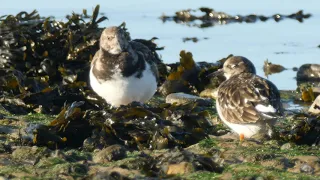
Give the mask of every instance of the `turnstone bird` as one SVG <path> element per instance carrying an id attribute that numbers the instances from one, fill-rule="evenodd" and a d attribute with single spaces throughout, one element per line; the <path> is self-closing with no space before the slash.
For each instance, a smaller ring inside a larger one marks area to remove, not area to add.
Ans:
<path id="1" fill-rule="evenodd" d="M 157 86 L 158 72 L 156 64 L 154 62 L 154 55 L 149 48 L 141 43 L 129 40 L 130 38 L 126 36 L 125 32 L 121 27 L 114 27 L 105 28 L 100 37 L 100 48 L 96 53 L 91 63 L 90 78 L 90 82 L 92 89 L 108 103 L 115 107 L 122 105 L 126 105 L 134 101 L 140 102 L 144 102 L 150 99 L 156 91 Z"/>
<path id="2" fill-rule="evenodd" d="M 234 56 L 227 59 L 224 64 L 223 68 L 212 74 L 211 76 L 223 73 L 226 78 L 226 81 L 222 82 L 219 87 L 217 93 L 216 106 L 218 114 L 222 121 L 240 136 L 240 140 L 251 137 L 256 134 L 261 133 L 270 135 L 270 127 L 274 125 L 278 117 L 282 115 L 283 109 L 280 99 L 280 94 L 276 86 L 271 82 L 257 75 L 254 65 L 247 58 L 239 56 Z"/>

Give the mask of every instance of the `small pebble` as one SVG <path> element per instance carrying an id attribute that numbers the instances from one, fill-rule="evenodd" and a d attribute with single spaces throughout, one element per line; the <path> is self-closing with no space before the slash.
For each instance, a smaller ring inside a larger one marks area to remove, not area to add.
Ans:
<path id="1" fill-rule="evenodd" d="M 256 177 L 253 179 L 258 180 L 264 180 L 264 178 L 260 176 Z"/>
<path id="2" fill-rule="evenodd" d="M 170 103 L 171 104 L 175 103 L 180 104 L 184 104 L 192 102 L 197 102 L 199 106 L 207 106 L 211 104 L 212 103 L 211 100 L 203 98 L 202 98 L 198 96 L 193 95 L 184 93 L 172 93 L 167 96 L 166 97 L 166 103 Z"/>
<path id="3" fill-rule="evenodd" d="M 279 148 L 282 150 L 287 150 L 292 149 L 292 144 L 290 143 L 286 143 L 284 144 Z"/>
<path id="4" fill-rule="evenodd" d="M 2 176 L 0 176 L 0 180 L 8 180 L 8 179 Z"/>
<path id="5" fill-rule="evenodd" d="M 303 164 L 300 168 L 300 171 L 306 173 L 313 173 L 314 171 L 314 170 L 311 166 L 307 164 Z"/>
<path id="6" fill-rule="evenodd" d="M 126 151 L 127 151 L 125 147 L 124 147 L 120 145 L 117 144 L 106 147 L 94 155 L 93 160 L 96 163 L 105 163 L 113 161 L 122 159 L 126 157 Z"/>

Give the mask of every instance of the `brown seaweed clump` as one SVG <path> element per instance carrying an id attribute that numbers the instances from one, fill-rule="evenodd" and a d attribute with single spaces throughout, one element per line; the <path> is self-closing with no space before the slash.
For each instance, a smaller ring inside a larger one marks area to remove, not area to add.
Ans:
<path id="1" fill-rule="evenodd" d="M 320 145 L 320 122 L 319 117 L 313 116 L 309 114 L 303 113 L 296 113 L 296 114 L 286 117 L 286 119 L 281 119 L 283 120 L 279 121 L 276 127 L 275 135 L 274 135 L 276 139 L 278 138 L 283 141 L 286 142 L 293 142 L 299 145 L 307 144 L 308 145 L 316 146 Z"/>
<path id="2" fill-rule="evenodd" d="M 29 112 L 41 106 L 44 112 L 50 113 L 55 113 L 59 112 L 65 101 L 73 102 L 75 100 L 85 100 L 85 96 L 87 88 L 89 66 L 90 60 L 98 48 L 98 41 L 102 28 L 98 28 L 98 24 L 107 19 L 105 16 L 98 18 L 99 10 L 99 4 L 94 10 L 92 15 L 89 21 L 85 21 L 82 17 L 85 16 L 74 13 L 67 17 L 67 22 L 55 21 L 52 17 L 42 18 L 35 10 L 30 13 L 22 12 L 15 15 L 10 15 L 2 16 L 0 20 L 0 53 L 0 71 L 9 71 L 6 76 L 10 78 L 2 78 L 3 84 L 5 84 L 4 90 L 5 94 L 1 95 L 6 98 L 19 97 L 24 103 L 28 105 Z"/>
<path id="3" fill-rule="evenodd" d="M 194 61 L 192 53 L 182 50 L 180 53 L 180 63 L 170 64 L 168 65 L 171 69 L 166 79 L 159 89 L 159 92 L 164 95 L 167 95 L 171 93 L 180 92 L 199 95 L 201 91 L 202 91 L 208 86 L 212 85 L 212 80 L 206 76 L 215 71 L 221 66 L 221 63 L 196 62 Z"/>
<path id="4" fill-rule="evenodd" d="M 274 19 L 277 23 L 278 22 L 284 19 L 293 19 L 301 22 L 305 19 L 311 17 L 311 14 L 304 14 L 302 10 L 298 11 L 298 12 L 287 15 L 283 15 L 278 13 L 271 16 L 258 15 L 254 14 L 244 15 L 237 15 L 233 16 L 224 12 L 218 12 L 210 8 L 206 7 L 202 7 L 198 9 L 190 9 L 178 11 L 173 16 L 169 16 L 163 15 L 159 18 L 164 22 L 169 21 L 173 21 L 178 24 L 183 24 L 188 26 L 192 26 L 196 27 L 203 28 L 211 27 L 217 25 L 221 25 L 233 23 L 240 23 L 244 22 L 249 23 L 254 23 L 260 21 L 264 22 L 270 19 Z M 199 11 L 203 13 L 203 15 L 194 15 Z M 197 23 L 197 19 L 201 21 L 200 23 Z"/>
<path id="5" fill-rule="evenodd" d="M 179 105 L 162 103 L 160 105 L 152 106 L 143 105 L 135 102 L 126 106 L 122 106 L 117 109 L 107 109 L 100 111 L 88 110 L 84 111 L 81 108 L 85 102 L 74 102 L 70 105 L 66 105 L 59 114 L 46 128 L 36 129 L 33 141 L 36 144 L 56 147 L 77 147 L 82 146 L 86 149 L 91 151 L 97 148 L 103 148 L 113 144 L 121 144 L 134 149 L 160 149 L 176 147 L 176 146 L 185 147 L 194 144 L 203 139 L 208 137 L 209 134 L 215 134 L 217 131 L 211 122 L 212 108 L 213 103 L 209 104 L 201 104 L 192 102 L 183 105 Z M 48 131 L 41 131 L 44 129 Z"/>

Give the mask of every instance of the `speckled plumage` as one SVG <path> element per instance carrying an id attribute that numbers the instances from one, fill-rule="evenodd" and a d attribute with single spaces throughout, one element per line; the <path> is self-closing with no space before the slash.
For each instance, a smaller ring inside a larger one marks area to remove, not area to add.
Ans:
<path id="1" fill-rule="evenodd" d="M 259 132 L 264 132 L 267 130 L 266 126 L 273 126 L 279 116 L 282 115 L 283 111 L 279 92 L 276 86 L 271 82 L 255 74 L 255 69 L 252 63 L 246 58 L 239 56 L 235 56 L 230 58 L 224 63 L 223 70 L 227 80 L 220 84 L 218 89 L 216 102 L 217 110 L 222 121 L 239 134 L 242 134 L 246 137 L 251 137 Z"/>
<path id="2" fill-rule="evenodd" d="M 90 83 L 92 88 L 98 95 L 102 97 L 110 104 L 116 106 L 125 105 L 133 101 L 144 102 L 150 99 L 155 92 L 157 87 L 158 73 L 153 53 L 144 45 L 138 42 L 128 41 L 124 35 L 124 31 L 118 27 L 111 27 L 105 29 L 102 34 L 100 40 L 100 48 L 96 53 L 91 63 L 90 78 Z"/>

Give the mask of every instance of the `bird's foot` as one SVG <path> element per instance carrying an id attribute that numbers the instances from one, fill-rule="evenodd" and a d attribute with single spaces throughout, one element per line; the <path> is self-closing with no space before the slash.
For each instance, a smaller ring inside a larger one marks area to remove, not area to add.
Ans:
<path id="1" fill-rule="evenodd" d="M 239 141 L 242 142 L 244 141 L 245 137 L 243 133 L 242 132 L 239 136 Z"/>

